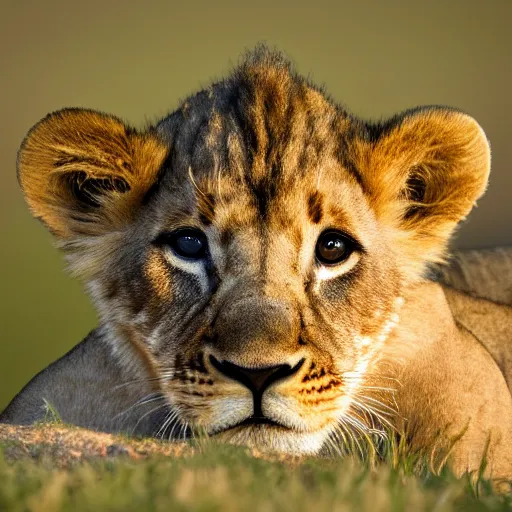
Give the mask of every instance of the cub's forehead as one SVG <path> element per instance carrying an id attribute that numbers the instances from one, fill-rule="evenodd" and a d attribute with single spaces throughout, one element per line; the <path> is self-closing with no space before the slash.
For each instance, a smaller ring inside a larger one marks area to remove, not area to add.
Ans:
<path id="1" fill-rule="evenodd" d="M 293 72 L 287 62 L 277 60 L 271 54 L 257 60 L 248 62 L 236 69 L 232 76 L 185 100 L 180 108 L 158 124 L 157 131 L 170 148 L 160 184 L 168 201 L 181 210 L 198 209 L 203 222 L 210 220 L 214 209 L 218 213 L 218 206 L 237 205 L 264 219 L 276 205 L 286 205 L 289 214 L 296 214 L 296 208 L 310 212 L 310 218 L 318 220 L 325 197 L 336 192 L 341 182 L 357 186 L 360 181 L 356 160 L 360 138 L 358 122 L 327 98 L 323 92 Z"/>

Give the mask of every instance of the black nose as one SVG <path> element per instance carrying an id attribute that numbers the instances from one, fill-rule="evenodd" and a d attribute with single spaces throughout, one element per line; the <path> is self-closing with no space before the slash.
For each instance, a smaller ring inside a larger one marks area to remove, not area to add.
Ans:
<path id="1" fill-rule="evenodd" d="M 265 389 L 275 382 L 282 379 L 290 376 L 297 372 L 304 362 L 303 358 L 293 367 L 288 364 L 284 364 L 262 368 L 248 368 L 236 365 L 228 361 L 220 361 L 210 354 L 209 358 L 212 365 L 220 372 L 226 376 L 241 383 L 249 389 L 255 395 L 261 395 Z"/>

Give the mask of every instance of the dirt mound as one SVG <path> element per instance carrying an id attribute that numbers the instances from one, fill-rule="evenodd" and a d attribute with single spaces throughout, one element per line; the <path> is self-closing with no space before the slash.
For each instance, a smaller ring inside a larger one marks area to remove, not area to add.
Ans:
<path id="1" fill-rule="evenodd" d="M 4 446 L 4 456 L 8 459 L 16 460 L 25 459 L 49 459 L 58 467 L 67 467 L 83 461 L 113 457 L 123 457 L 131 459 L 143 459 L 154 455 L 171 456 L 175 457 L 192 454 L 194 450 L 191 446 L 185 443 L 169 443 L 150 438 L 138 439 L 98 432 L 60 424 L 45 424 L 33 426 L 21 426 L 0 424 L 0 446 Z"/>

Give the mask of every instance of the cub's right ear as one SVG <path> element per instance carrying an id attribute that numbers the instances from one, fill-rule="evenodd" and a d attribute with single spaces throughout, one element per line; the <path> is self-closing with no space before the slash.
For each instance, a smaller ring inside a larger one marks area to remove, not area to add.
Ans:
<path id="1" fill-rule="evenodd" d="M 118 118 L 94 111 L 78 109 L 65 109 L 48 115 L 31 129 L 20 147 L 17 162 L 18 178 L 25 197 L 35 216 L 41 219 L 56 236 L 67 240 L 79 235 L 98 235 L 121 228 L 132 220 L 146 193 L 156 180 L 167 154 L 167 148 L 152 131 L 140 133 L 128 127 Z"/>

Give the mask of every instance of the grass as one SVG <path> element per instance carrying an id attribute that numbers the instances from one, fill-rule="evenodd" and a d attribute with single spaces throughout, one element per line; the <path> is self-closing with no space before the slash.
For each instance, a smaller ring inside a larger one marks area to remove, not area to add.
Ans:
<path id="1" fill-rule="evenodd" d="M 50 402 L 43 398 L 44 408 L 45 413 L 41 423 L 45 424 L 46 423 L 58 424 L 62 424 L 62 420 L 58 412 Z"/>
<path id="2" fill-rule="evenodd" d="M 372 470 L 365 464 L 352 458 L 333 460 L 310 459 L 300 462 L 270 460 L 252 456 L 248 450 L 219 444 L 208 440 L 199 440 L 192 455 L 174 458 L 158 456 L 139 461 L 123 458 L 108 458 L 75 465 L 69 469 L 57 469 L 52 461 L 45 457 L 15 461 L 8 454 L 11 447 L 6 443 L 0 446 L 0 511 L 56 512 L 65 511 L 201 511 L 310 511 L 440 511 L 512 510 L 512 500 L 508 497 L 496 496 L 485 482 L 479 486 L 478 497 L 467 479 L 458 480 L 447 472 L 437 476 L 423 470 L 416 475 L 411 468 L 414 464 L 406 463 L 395 469 L 384 463 Z"/>

